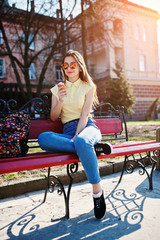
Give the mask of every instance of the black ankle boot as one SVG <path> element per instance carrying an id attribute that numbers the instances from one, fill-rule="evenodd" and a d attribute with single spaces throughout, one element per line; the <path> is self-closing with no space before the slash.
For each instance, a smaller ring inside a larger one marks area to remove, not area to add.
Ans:
<path id="1" fill-rule="evenodd" d="M 106 210 L 106 206 L 103 193 L 102 194 L 100 197 L 96 198 L 93 197 L 94 205 L 94 210 L 95 216 L 97 219 L 101 219 L 105 214 Z"/>

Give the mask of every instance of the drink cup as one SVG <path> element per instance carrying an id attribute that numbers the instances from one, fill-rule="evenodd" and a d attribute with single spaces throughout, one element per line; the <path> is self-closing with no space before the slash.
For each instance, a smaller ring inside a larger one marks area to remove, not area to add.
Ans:
<path id="1" fill-rule="evenodd" d="M 66 85 L 62 82 L 59 82 L 58 84 L 58 88 L 65 89 L 66 89 Z"/>

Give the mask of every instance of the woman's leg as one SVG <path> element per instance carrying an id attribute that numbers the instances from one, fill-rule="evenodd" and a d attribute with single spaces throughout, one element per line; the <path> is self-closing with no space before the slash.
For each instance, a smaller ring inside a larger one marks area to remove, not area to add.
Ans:
<path id="1" fill-rule="evenodd" d="M 94 145 L 101 140 L 101 135 L 100 130 L 93 126 L 88 126 L 79 134 L 75 140 L 75 146 L 76 152 L 85 170 L 85 172 L 89 181 L 92 185 L 93 191 L 94 211 L 95 215 L 96 218 L 101 219 L 105 214 L 106 210 L 106 206 L 102 189 L 101 188 L 100 181 L 100 177 L 98 167 L 97 157 L 94 149 Z"/>
<path id="2" fill-rule="evenodd" d="M 38 140 L 40 147 L 44 150 L 48 152 L 71 152 L 75 153 L 75 150 L 74 143 L 70 141 L 73 136 L 65 134 L 61 134 L 52 132 L 48 131 L 50 132 L 44 132 L 39 135 Z"/>
<path id="3" fill-rule="evenodd" d="M 100 177 L 98 167 L 97 157 L 95 152 L 94 145 L 101 140 L 101 135 L 100 130 L 93 126 L 88 126 L 78 135 L 74 142 L 75 146 L 76 152 L 83 166 L 86 173 L 88 179 L 91 184 L 93 184 L 93 188 L 95 188 L 95 191 L 99 190 L 99 185 L 97 185 L 100 181 Z"/>

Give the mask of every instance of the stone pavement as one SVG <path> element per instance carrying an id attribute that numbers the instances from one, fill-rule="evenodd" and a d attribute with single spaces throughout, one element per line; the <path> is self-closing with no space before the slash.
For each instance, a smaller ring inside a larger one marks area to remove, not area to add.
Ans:
<path id="1" fill-rule="evenodd" d="M 8 240 L 6 239 L 21 240 L 42 240 L 61 239 L 66 240 L 91 239 L 98 240 L 102 239 L 113 240 L 117 239 L 124 240 L 160 240 L 160 171 L 155 171 L 153 175 L 153 184 L 154 190 L 148 190 L 148 180 L 146 175 L 139 175 L 137 171 L 131 175 L 127 174 L 124 175 L 121 183 L 117 185 L 120 173 L 113 174 L 102 178 L 102 186 L 104 190 L 106 198 L 107 210 L 105 217 L 101 220 L 95 220 L 93 212 L 93 203 L 91 191 L 91 185 L 87 182 L 79 183 L 73 185 L 71 193 L 70 206 L 70 220 L 60 218 L 64 216 L 64 205 L 63 196 L 60 196 L 54 192 L 48 194 L 46 203 L 42 204 L 42 202 L 44 191 L 29 193 L 17 197 L 0 200 L 0 240 Z"/>

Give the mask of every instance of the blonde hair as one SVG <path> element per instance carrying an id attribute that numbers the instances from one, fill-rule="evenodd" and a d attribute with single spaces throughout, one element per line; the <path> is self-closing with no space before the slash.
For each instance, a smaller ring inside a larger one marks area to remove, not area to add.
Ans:
<path id="1" fill-rule="evenodd" d="M 96 86 L 93 81 L 87 70 L 85 62 L 83 56 L 77 51 L 70 49 L 66 54 L 63 59 L 62 64 L 64 63 L 65 58 L 69 56 L 73 57 L 78 64 L 81 70 L 79 74 L 79 76 L 81 80 L 86 82 L 92 85 L 92 87 L 93 85 L 95 90 L 94 93 L 94 97 L 93 106 L 95 106 L 99 104 L 98 98 L 97 95 Z M 68 80 L 68 78 L 65 73 L 65 72 L 62 67 L 61 69 L 64 81 Z"/>

